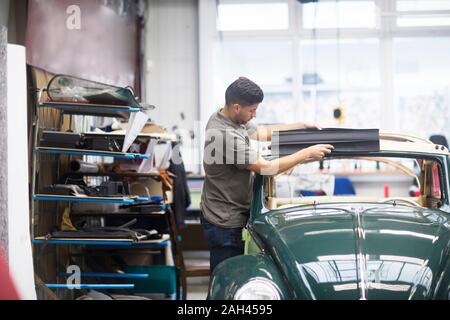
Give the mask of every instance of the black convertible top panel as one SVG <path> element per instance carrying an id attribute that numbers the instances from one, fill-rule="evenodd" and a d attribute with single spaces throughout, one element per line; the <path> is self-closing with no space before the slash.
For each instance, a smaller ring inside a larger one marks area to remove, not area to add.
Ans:
<path id="1" fill-rule="evenodd" d="M 316 144 L 330 144 L 334 146 L 334 150 L 330 155 L 346 155 L 358 152 L 372 152 L 380 150 L 379 133 L 379 129 L 357 129 L 335 128 L 325 128 L 320 130 L 312 129 L 305 129 L 282 131 L 275 131 L 272 135 L 272 155 L 282 156 L 292 154 L 298 151 Z"/>

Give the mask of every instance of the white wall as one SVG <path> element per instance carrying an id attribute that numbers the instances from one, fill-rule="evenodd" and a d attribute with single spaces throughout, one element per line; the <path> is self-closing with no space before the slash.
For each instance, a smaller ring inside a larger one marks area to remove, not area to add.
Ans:
<path id="1" fill-rule="evenodd" d="M 25 47 L 17 45 L 7 45 L 7 96 L 8 150 L 7 154 L 8 164 L 8 248 L 10 272 L 21 299 L 36 299 L 30 233 L 29 210 L 28 175 L 27 124 L 27 93 Z"/>
<path id="2" fill-rule="evenodd" d="M 191 148 L 193 142 L 190 138 L 188 132 L 195 129 L 195 121 L 199 120 L 198 75 L 198 9 L 197 0 L 148 0 L 146 8 L 144 75 L 145 75 L 145 101 L 156 106 L 151 116 L 152 120 L 172 131 L 172 127 L 176 126 L 183 131 L 183 158 L 188 170 L 197 171 L 199 164 L 195 164 L 198 150 Z M 184 121 L 181 117 L 180 113 L 184 113 Z"/>

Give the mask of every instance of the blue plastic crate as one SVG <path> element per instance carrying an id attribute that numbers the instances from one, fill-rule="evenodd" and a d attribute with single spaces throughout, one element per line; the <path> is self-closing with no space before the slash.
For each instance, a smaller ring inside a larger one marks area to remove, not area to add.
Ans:
<path id="1" fill-rule="evenodd" d="M 134 273 L 147 274 L 150 276 L 146 279 L 127 279 L 128 284 L 134 284 L 134 293 L 158 293 L 173 294 L 177 292 L 177 270 L 175 266 L 157 265 L 146 265 L 144 266 L 127 266 L 124 271 L 127 273 Z"/>

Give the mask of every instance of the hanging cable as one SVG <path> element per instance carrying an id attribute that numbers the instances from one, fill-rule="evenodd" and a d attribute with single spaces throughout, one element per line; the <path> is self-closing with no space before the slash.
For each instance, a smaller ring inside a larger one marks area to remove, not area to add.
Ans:
<path id="1" fill-rule="evenodd" d="M 317 87 L 319 76 L 318 78 L 317 61 L 317 29 L 316 25 L 317 21 L 317 3 L 314 3 L 314 12 L 313 27 L 312 31 L 313 47 L 313 78 L 312 76 L 313 81 L 314 103 L 314 111 L 315 109 L 314 116 L 314 121 L 317 122 Z"/>
<path id="2" fill-rule="evenodd" d="M 217 31 L 219 40 L 220 45 L 221 44 L 223 44 L 223 35 L 221 19 L 220 20 L 219 12 L 220 0 L 217 0 L 215 1 L 216 5 L 216 26 L 220 26 Z"/>
<path id="3" fill-rule="evenodd" d="M 337 106 L 333 111 L 333 116 L 341 125 L 344 121 L 344 109 L 342 104 L 341 95 L 341 55 L 340 32 L 340 11 L 339 0 L 335 0 L 336 23 L 336 49 L 337 69 L 336 67 L 337 73 L 337 98 L 338 102 Z"/>
<path id="4" fill-rule="evenodd" d="M 339 0 L 336 0 L 336 40 L 337 56 L 336 54 L 337 60 L 337 87 L 338 103 L 338 107 L 341 107 L 341 71 L 340 50 L 340 19 L 339 14 L 340 16 L 339 7 Z"/>

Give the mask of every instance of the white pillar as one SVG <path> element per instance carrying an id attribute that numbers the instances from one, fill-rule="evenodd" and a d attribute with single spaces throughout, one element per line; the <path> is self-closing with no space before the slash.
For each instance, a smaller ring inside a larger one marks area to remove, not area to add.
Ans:
<path id="1" fill-rule="evenodd" d="M 29 184 L 28 173 L 29 163 L 28 158 L 27 92 L 25 47 L 17 45 L 7 45 L 7 126 L 1 126 L 7 133 L 1 133 L 2 140 L 8 143 L 8 153 L 0 152 L 7 160 L 7 184 L 1 185 L 7 185 L 8 195 L 8 249 L 10 273 L 21 299 L 36 299 L 33 262 L 30 235 L 29 206 Z"/>
<path id="2" fill-rule="evenodd" d="M 7 182 L 8 177 L 7 158 L 7 142 L 6 138 L 7 132 L 6 126 L 7 122 L 7 74 L 5 73 L 7 61 L 7 29 L 0 25 L 0 137 L 2 137 L 0 140 L 0 160 L 0 185 L 0 247 L 7 259 L 8 253 L 8 212 L 7 199 L 8 195 Z"/>

